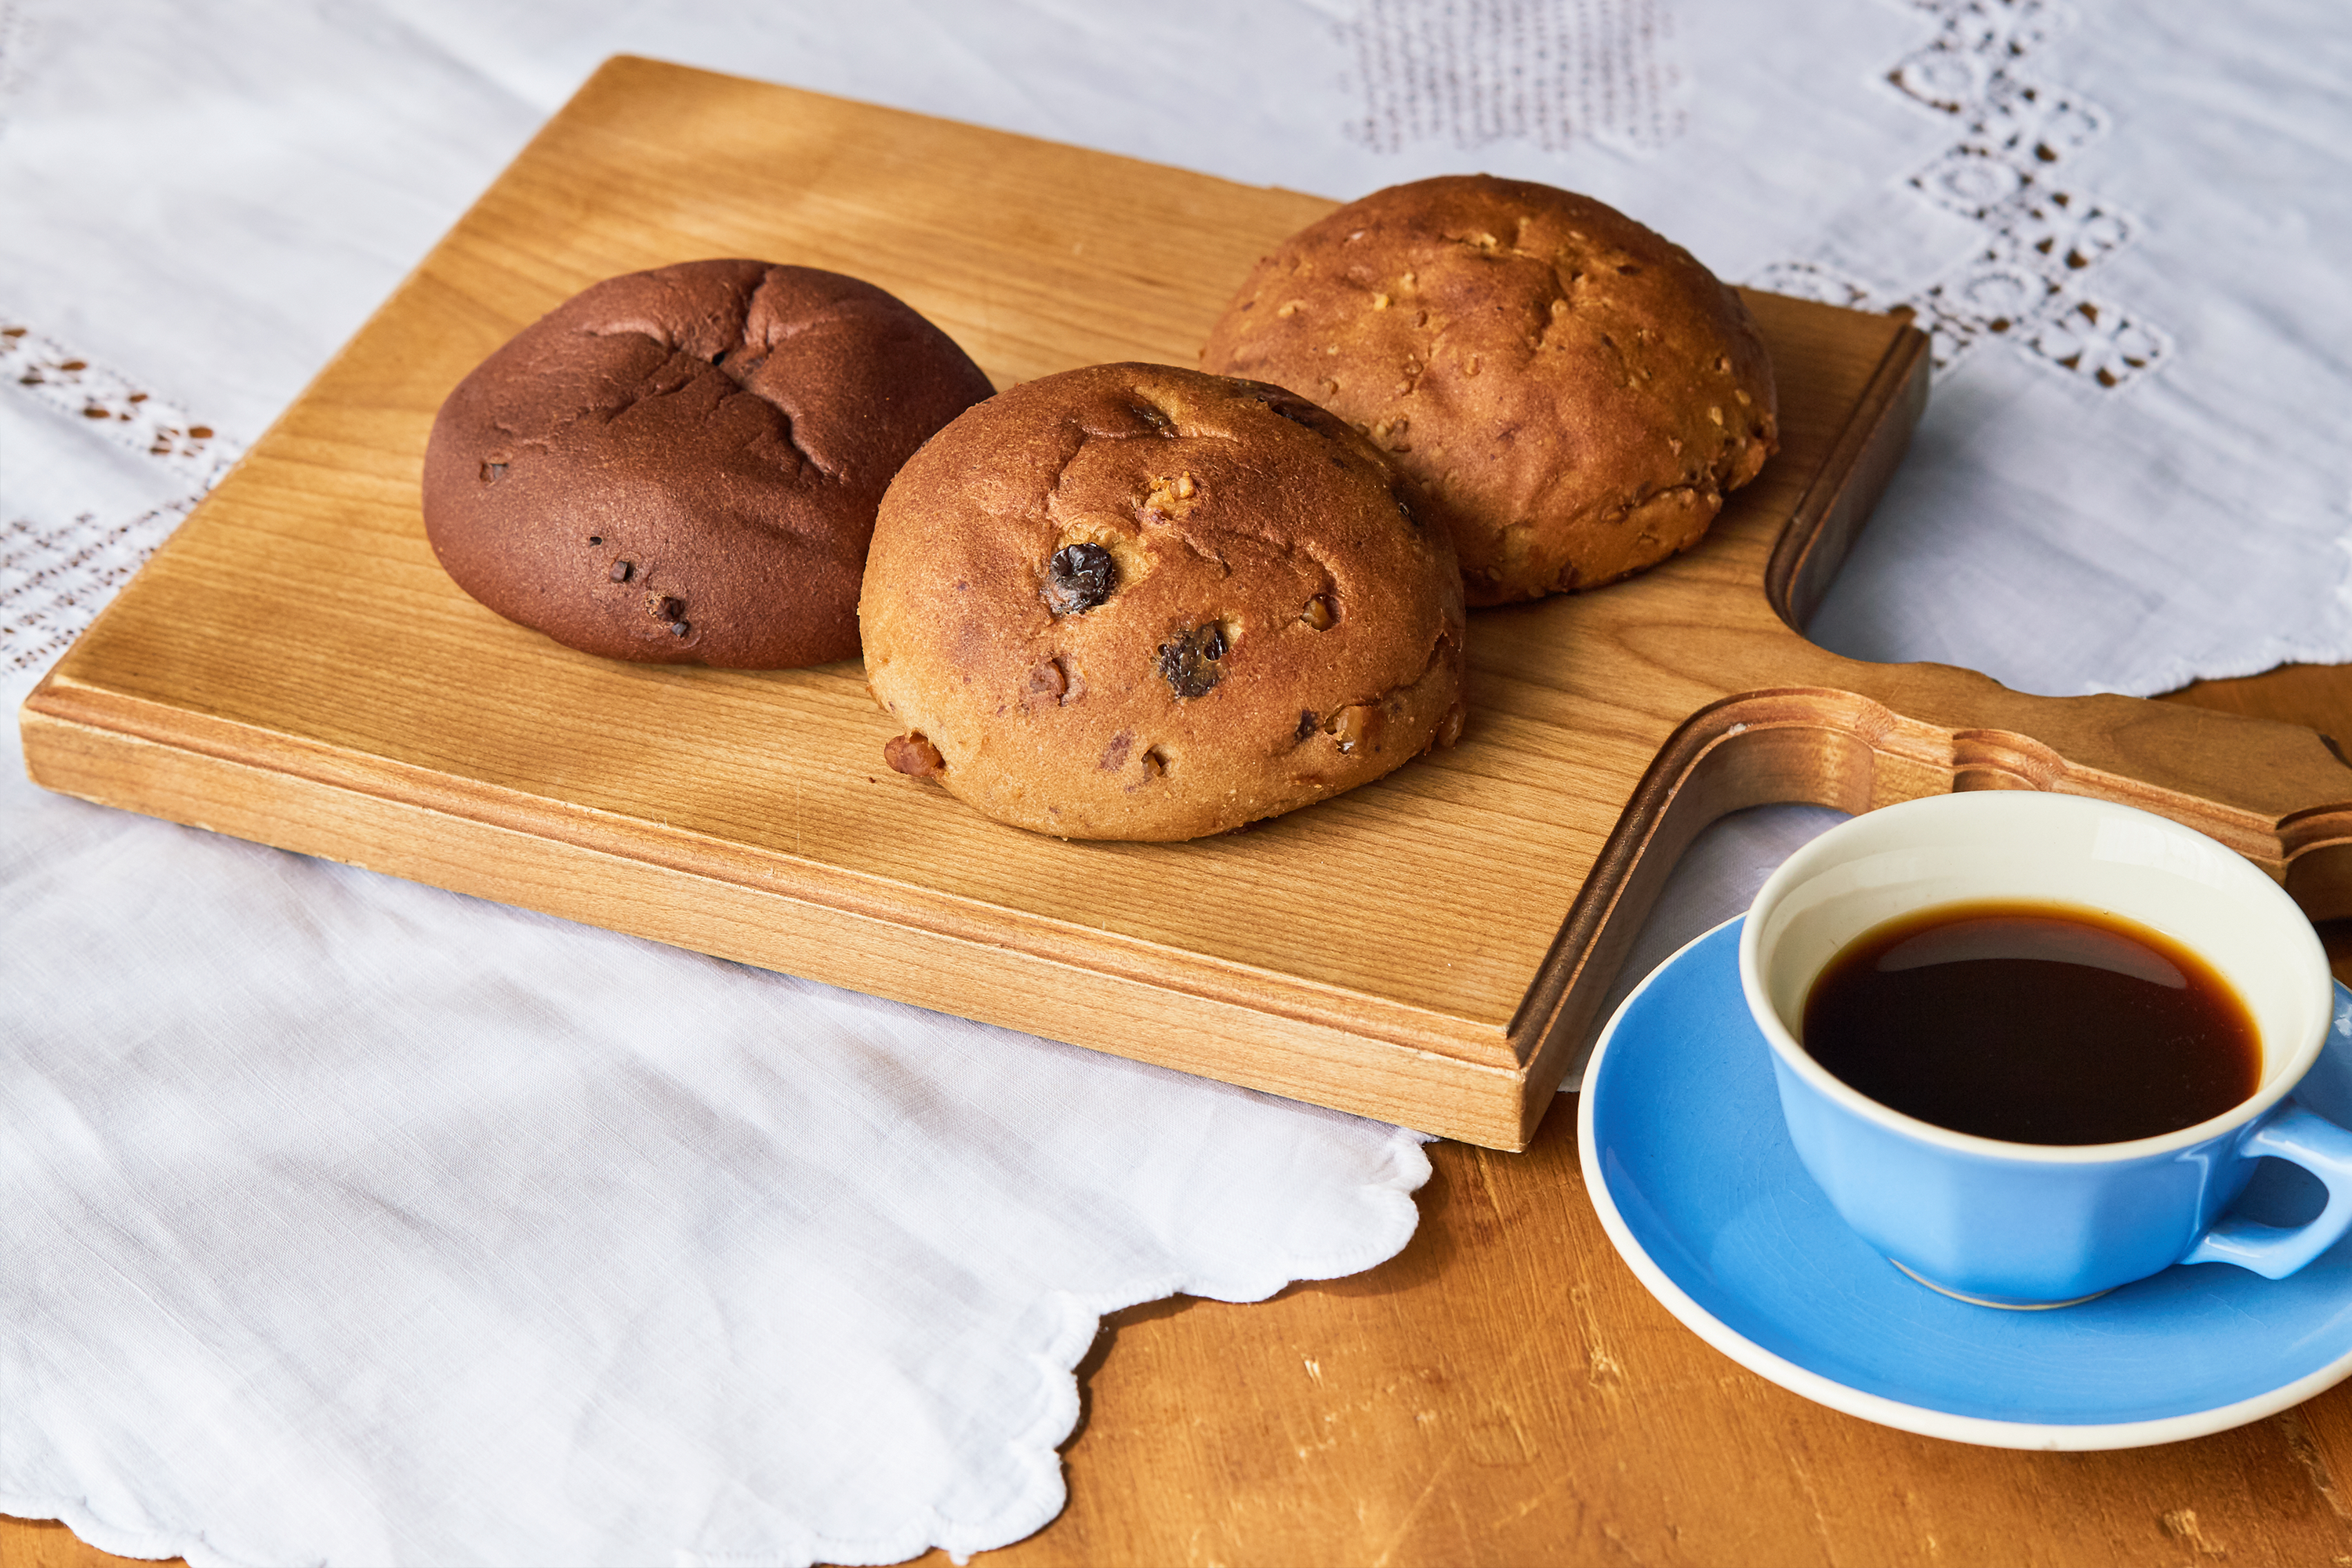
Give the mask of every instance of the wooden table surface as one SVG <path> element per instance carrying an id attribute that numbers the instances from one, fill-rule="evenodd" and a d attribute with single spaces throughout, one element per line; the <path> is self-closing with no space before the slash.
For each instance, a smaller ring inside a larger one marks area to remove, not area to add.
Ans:
<path id="1" fill-rule="evenodd" d="M 1436 1144 L 1417 1237 L 1398 1258 L 1353 1279 L 1295 1286 L 1269 1302 L 1243 1306 L 1178 1298 L 1115 1314 L 1082 1367 L 1083 1416 L 1065 1451 L 1071 1501 L 1059 1520 L 1026 1541 L 981 1559 L 988 1564 L 2352 1564 L 2352 1383 L 2235 1431 L 2168 1446 L 2105 1454 L 2032 1454 L 1969 1447 L 1896 1432 L 1816 1406 L 1745 1371 L 1688 1332 L 1647 1295 L 1609 1245 L 1581 1188 L 1572 1097 L 1564 1095 L 1525 1154 Z M 2244 680 L 2202 683 L 2170 700 L 2352 735 L 2352 667 L 2290 667 Z M 120 1563 L 53 1523 L 0 1519 L 0 1568 Z M 2323 926 L 2338 975 L 2352 983 L 2352 921 Z"/>

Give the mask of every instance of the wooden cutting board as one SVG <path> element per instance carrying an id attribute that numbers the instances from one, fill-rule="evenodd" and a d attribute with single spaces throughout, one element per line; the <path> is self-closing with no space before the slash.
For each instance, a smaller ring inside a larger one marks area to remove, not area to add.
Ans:
<path id="1" fill-rule="evenodd" d="M 1499 1147 L 1519 1148 L 1595 1028 L 1598 1002 L 1675 858 L 1706 822 L 1748 804 L 1808 799 L 1854 810 L 1949 788 L 2038 787 L 2123 798 L 2194 824 L 2266 866 L 2318 915 L 2352 911 L 2352 775 L 2312 731 L 2125 699 L 2032 700 L 1949 667 L 1862 665 L 1807 644 L 1800 626 L 1898 459 L 1926 396 L 1926 339 L 1901 321 L 1750 294 L 1780 374 L 1784 448 L 1696 551 L 1628 584 L 1472 616 L 1469 728 L 1462 743 L 1358 792 L 1237 835 L 1179 846 L 1065 843 L 995 825 L 881 763 L 889 725 L 852 663 L 774 674 L 625 666 L 571 652 L 481 610 L 438 570 L 421 531 L 417 473 L 433 412 L 458 378 L 517 330 L 598 278 L 688 258 L 742 255 L 853 272 L 898 293 L 959 339 L 1000 384 L 1120 358 L 1192 364 L 1209 323 L 1260 252 L 1330 208 L 1328 201 L 640 59 L 617 58 L 581 89 L 109 608 L 24 706 L 26 757 L 37 782 L 73 795 Z"/>

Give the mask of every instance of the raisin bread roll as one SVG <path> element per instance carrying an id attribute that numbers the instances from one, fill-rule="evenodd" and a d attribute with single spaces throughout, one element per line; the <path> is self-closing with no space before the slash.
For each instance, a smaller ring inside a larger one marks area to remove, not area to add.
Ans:
<path id="1" fill-rule="evenodd" d="M 960 416 L 907 464 L 883 500 L 859 612 L 873 694 L 905 729 L 885 750 L 896 770 L 929 778 L 992 818 L 1064 837 L 1172 840 L 1216 833 L 1304 805 L 1375 778 L 1460 731 L 1464 609 L 1451 542 L 1368 440 L 1318 407 L 1276 387 L 1163 366 L 1112 363 L 1066 373 L 1018 386 Z"/>
<path id="2" fill-rule="evenodd" d="M 1206 370 L 1274 382 L 1316 400 L 1368 432 L 1422 488 L 1458 545 L 1469 604 L 1495 605 L 1613 582 L 1697 542 L 1730 490 L 1751 480 L 1778 445 L 1773 372 L 1753 320 L 1738 297 L 1683 249 L 1600 202 L 1545 185 L 1479 175 L 1441 177 L 1385 189 L 1336 210 L 1262 258 L 1213 331 L 1202 356 Z"/>

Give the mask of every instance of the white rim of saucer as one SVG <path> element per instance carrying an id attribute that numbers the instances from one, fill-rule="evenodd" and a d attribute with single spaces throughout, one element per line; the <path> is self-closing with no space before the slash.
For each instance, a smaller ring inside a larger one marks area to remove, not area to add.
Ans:
<path id="1" fill-rule="evenodd" d="M 1938 1438 L 1996 1447 L 2049 1451 L 2093 1451 L 2144 1447 L 2189 1439 L 2242 1426 L 2297 1405 L 2352 1375 L 2352 1350 L 2312 1373 L 2264 1394 L 2201 1411 L 2140 1421 L 2096 1424 L 2030 1423 L 1958 1415 L 1855 1389 L 1786 1359 L 1733 1331 L 1687 1295 L 1641 1247 L 1616 1205 L 1595 1152 L 1594 1094 L 1602 1060 L 1627 1013 L 1650 986 L 1696 947 L 1745 917 L 1744 910 L 1685 943 L 1641 981 L 1613 1013 L 1587 1060 L 1578 1110 L 1579 1159 L 1590 1199 L 1612 1245 L 1643 1287 L 1681 1322 L 1714 1348 L 1769 1381 L 1824 1406 L 1895 1428 Z"/>

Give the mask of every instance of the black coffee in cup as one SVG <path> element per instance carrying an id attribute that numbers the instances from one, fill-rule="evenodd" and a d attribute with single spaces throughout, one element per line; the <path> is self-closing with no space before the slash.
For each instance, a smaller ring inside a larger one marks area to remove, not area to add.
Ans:
<path id="1" fill-rule="evenodd" d="M 2210 964 L 2175 941 L 2137 922 L 2095 910 L 2038 901 L 1979 901 L 1929 908 L 1875 927 L 1844 946 L 1813 984 L 1805 1004 L 1801 1041 L 1806 1053 L 1853 1089 L 1895 1110 L 1951 1131 L 2016 1142 L 2053 1145 L 2097 1144 L 2161 1135 L 2224 1113 L 2256 1092 L 2263 1070 L 2259 1032 L 2243 1002 Z"/>

